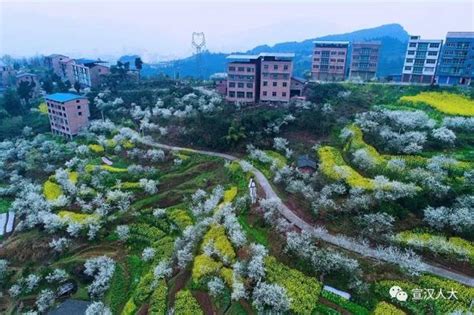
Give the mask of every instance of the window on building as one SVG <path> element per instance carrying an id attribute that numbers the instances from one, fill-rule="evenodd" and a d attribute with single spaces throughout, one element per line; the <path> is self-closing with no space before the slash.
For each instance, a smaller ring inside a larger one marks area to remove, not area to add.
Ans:
<path id="1" fill-rule="evenodd" d="M 407 58 L 406 61 L 408 63 L 412 63 L 414 59 L 412 58 Z"/>
<path id="2" fill-rule="evenodd" d="M 410 71 L 408 70 L 412 70 L 412 67 L 410 66 L 405 66 L 405 70 Z"/>
<path id="3" fill-rule="evenodd" d="M 245 93 L 243 92 L 239 92 L 238 90 L 237 94 L 237 98 L 245 98 Z"/>
<path id="4" fill-rule="evenodd" d="M 289 66 L 288 65 L 284 65 L 283 69 L 286 70 L 290 69 L 289 68 Z"/>
<path id="5" fill-rule="evenodd" d="M 428 56 L 437 56 L 438 55 L 438 51 L 428 51 Z"/>
<path id="6" fill-rule="evenodd" d="M 263 86 L 268 86 L 268 81 L 263 81 Z"/>
<path id="7" fill-rule="evenodd" d="M 344 51 L 340 51 L 339 50 L 338 55 L 345 55 L 345 52 Z"/>
<path id="8" fill-rule="evenodd" d="M 274 65 L 273 68 L 274 70 L 278 70 L 278 65 Z"/>
<path id="9" fill-rule="evenodd" d="M 78 105 L 77 108 L 79 111 L 81 109 L 81 105 Z"/>
<path id="10" fill-rule="evenodd" d="M 238 71 L 241 72 L 245 71 L 245 67 L 238 67 Z"/>
<path id="11" fill-rule="evenodd" d="M 275 97 L 277 96 L 277 93 L 276 92 L 272 92 L 272 96 Z"/>
<path id="12" fill-rule="evenodd" d="M 247 67 L 247 72 L 252 72 L 253 68 L 249 67 Z"/>
<path id="13" fill-rule="evenodd" d="M 243 88 L 244 87 L 244 83 L 240 82 L 238 84 L 238 88 Z"/>
<path id="14" fill-rule="evenodd" d="M 267 96 L 267 91 L 263 91 L 263 96 Z"/>
<path id="15" fill-rule="evenodd" d="M 62 107 L 62 110 L 65 111 L 66 110 L 65 107 Z"/>
<path id="16" fill-rule="evenodd" d="M 229 87 L 233 87 L 231 88 L 235 87 L 235 82 L 229 82 Z"/>
<path id="17" fill-rule="evenodd" d="M 287 82 L 283 82 L 282 85 L 283 87 L 287 87 Z"/>
<path id="18" fill-rule="evenodd" d="M 287 93 L 286 92 L 282 92 L 282 97 L 286 97 Z"/>
<path id="19" fill-rule="evenodd" d="M 82 112 L 78 112 L 78 116 L 82 116 Z"/>
<path id="20" fill-rule="evenodd" d="M 319 55 L 322 53 L 319 51 L 315 51 L 314 53 L 315 55 Z"/>
<path id="21" fill-rule="evenodd" d="M 247 98 L 253 98 L 253 92 L 247 92 L 246 95 Z"/>
<path id="22" fill-rule="evenodd" d="M 430 43 L 429 47 L 432 48 L 436 48 L 440 47 L 440 43 Z"/>
<path id="23" fill-rule="evenodd" d="M 411 43 L 410 42 L 409 47 L 416 47 L 416 43 Z"/>
<path id="24" fill-rule="evenodd" d="M 331 55 L 335 55 L 338 53 L 335 51 L 331 51 L 330 53 Z"/>
<path id="25" fill-rule="evenodd" d="M 337 59 L 337 62 L 344 62 L 344 59 Z"/>
<path id="26" fill-rule="evenodd" d="M 413 50 L 409 50 L 408 53 L 408 55 L 414 55 L 415 53 L 415 51 Z"/>
<path id="27" fill-rule="evenodd" d="M 277 86 L 277 82 L 272 82 L 273 87 L 276 87 Z"/>
<path id="28" fill-rule="evenodd" d="M 267 65 L 266 63 L 264 66 L 264 69 L 268 69 L 269 67 L 268 63 Z"/>
<path id="29" fill-rule="evenodd" d="M 235 71 L 235 67 L 234 66 L 230 66 L 232 67 L 229 67 L 229 71 Z"/>
<path id="30" fill-rule="evenodd" d="M 427 59 L 426 62 L 428 64 L 435 64 L 436 62 L 436 60 L 434 59 Z"/>
<path id="31" fill-rule="evenodd" d="M 229 97 L 230 97 L 234 98 L 235 96 L 235 91 L 229 91 Z"/>
<path id="32" fill-rule="evenodd" d="M 247 88 L 253 88 L 253 83 L 248 83 L 246 84 Z"/>

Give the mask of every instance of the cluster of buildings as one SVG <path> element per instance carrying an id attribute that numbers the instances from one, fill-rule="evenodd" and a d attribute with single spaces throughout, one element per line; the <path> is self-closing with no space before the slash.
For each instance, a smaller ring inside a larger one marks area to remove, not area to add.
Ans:
<path id="1" fill-rule="evenodd" d="M 261 53 L 257 55 L 228 55 L 227 72 L 215 74 L 211 78 L 215 83 L 217 91 L 224 95 L 229 102 L 246 104 L 287 103 L 293 97 L 303 97 L 303 92 L 306 80 L 292 76 L 294 54 L 288 53 Z M 412 84 L 468 85 L 474 82 L 474 32 L 449 32 L 443 46 L 443 40 L 425 40 L 417 36 L 410 36 L 403 67 L 399 81 Z M 382 45 L 380 41 L 351 42 L 345 41 L 315 41 L 311 63 L 310 80 L 322 82 L 335 82 L 348 80 L 358 82 L 369 81 L 376 79 Z"/>
<path id="2" fill-rule="evenodd" d="M 431 84 L 436 83 L 442 85 L 468 85 L 473 82 L 474 74 L 474 32 L 448 32 L 445 41 L 439 39 L 433 40 L 429 40 L 421 39 L 420 36 L 411 36 L 409 40 L 402 73 L 401 81 L 411 83 L 420 83 Z"/>
<path id="3" fill-rule="evenodd" d="M 19 71 L 15 70 L 12 66 L 6 64 L 0 61 L 0 92 L 10 87 L 14 87 L 18 88 L 22 82 L 26 82 L 33 86 L 31 93 L 31 97 L 34 98 L 41 94 L 41 88 L 39 80 L 36 74 L 34 74 L 27 72 Z"/>
<path id="4" fill-rule="evenodd" d="M 45 57 L 45 65 L 63 80 L 68 81 L 73 85 L 79 83 L 81 87 L 95 87 L 100 85 L 102 78 L 106 75 L 110 73 L 110 69 L 105 61 L 88 59 L 73 59 L 63 55 L 57 54 L 53 54 Z"/>

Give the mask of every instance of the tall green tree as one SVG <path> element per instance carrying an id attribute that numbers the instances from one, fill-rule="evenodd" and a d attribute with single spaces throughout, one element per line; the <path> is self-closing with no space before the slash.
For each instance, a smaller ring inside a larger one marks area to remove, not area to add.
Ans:
<path id="1" fill-rule="evenodd" d="M 48 94 L 51 94 L 53 92 L 54 88 L 54 86 L 52 81 L 48 76 L 42 83 L 42 87 L 44 91 Z"/>
<path id="2" fill-rule="evenodd" d="M 77 80 L 74 84 L 74 89 L 78 92 L 76 93 L 80 93 L 81 86 L 79 82 Z"/>
<path id="3" fill-rule="evenodd" d="M 24 113 L 24 109 L 21 103 L 21 102 L 20 98 L 15 90 L 11 89 L 7 89 L 4 94 L 2 101 L 4 109 L 12 116 L 18 116 L 23 114 Z"/>
<path id="4" fill-rule="evenodd" d="M 140 81 L 141 71 L 143 66 L 143 62 L 140 57 L 136 57 L 138 58 L 135 58 L 135 67 L 138 71 L 138 81 Z"/>
<path id="5" fill-rule="evenodd" d="M 17 92 L 20 98 L 24 100 L 28 104 L 33 95 L 33 91 L 36 85 L 37 84 L 33 81 L 21 81 L 17 89 Z"/>

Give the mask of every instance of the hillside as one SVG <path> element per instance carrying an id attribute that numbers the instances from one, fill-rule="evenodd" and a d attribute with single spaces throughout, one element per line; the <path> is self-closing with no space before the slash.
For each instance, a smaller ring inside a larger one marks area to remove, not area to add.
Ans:
<path id="1" fill-rule="evenodd" d="M 292 52 L 296 54 L 295 61 L 295 75 L 301 76 L 310 69 L 311 55 L 314 40 L 340 40 L 351 41 L 378 40 L 382 41 L 382 50 L 378 76 L 386 76 L 392 74 L 396 74 L 400 72 L 403 64 L 403 60 L 408 39 L 408 34 L 400 24 L 389 24 L 373 28 L 360 30 L 349 33 L 329 35 L 305 40 L 300 42 L 286 42 L 275 44 L 274 46 L 262 45 L 242 53 L 279 52 Z M 156 75 L 162 73 L 173 76 L 178 72 L 181 77 L 194 76 L 199 73 L 195 56 L 191 56 L 186 58 L 155 65 L 144 65 L 143 75 L 147 76 Z M 224 71 L 225 66 L 225 58 L 228 54 L 218 53 L 204 52 L 201 57 L 202 65 L 202 77 L 209 77 L 212 73 Z"/>

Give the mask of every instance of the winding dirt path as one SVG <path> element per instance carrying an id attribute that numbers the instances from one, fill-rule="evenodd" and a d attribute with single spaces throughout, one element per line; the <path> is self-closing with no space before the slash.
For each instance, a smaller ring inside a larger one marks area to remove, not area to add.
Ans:
<path id="1" fill-rule="evenodd" d="M 267 199 L 274 199 L 280 203 L 280 213 L 292 224 L 300 229 L 310 233 L 316 237 L 324 241 L 334 245 L 359 254 L 368 257 L 378 260 L 383 260 L 393 264 L 393 262 L 379 256 L 376 249 L 366 249 L 362 250 L 361 245 L 353 241 L 347 240 L 342 241 L 335 235 L 329 233 L 325 230 L 311 225 L 298 216 L 285 205 L 273 189 L 268 179 L 256 168 L 252 168 L 251 172 L 264 191 Z M 474 278 L 466 275 L 451 271 L 447 269 L 430 264 L 422 261 L 422 265 L 418 267 L 421 271 L 433 274 L 441 277 L 459 282 L 469 286 L 474 287 Z M 150 141 L 142 140 L 143 144 L 158 148 L 175 151 L 184 151 L 202 154 L 210 156 L 219 157 L 228 160 L 242 162 L 239 158 L 228 154 L 203 150 L 199 150 L 167 145 Z"/>

